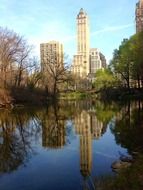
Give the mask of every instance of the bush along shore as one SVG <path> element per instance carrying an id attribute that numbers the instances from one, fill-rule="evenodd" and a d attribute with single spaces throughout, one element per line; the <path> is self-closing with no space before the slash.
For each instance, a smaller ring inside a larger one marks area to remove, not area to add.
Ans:
<path id="1" fill-rule="evenodd" d="M 18 105 L 36 105 L 34 106 L 42 105 L 46 104 L 47 100 L 47 96 L 46 92 L 41 90 L 37 89 L 31 91 L 30 89 L 24 88 L 18 88 L 16 89 L 7 90 L 3 89 L 0 89 L 0 108 L 8 108 Z"/>
<path id="2" fill-rule="evenodd" d="M 96 95 L 97 98 L 103 100 L 111 100 L 118 101 L 133 100 L 143 100 L 143 89 L 133 88 L 128 89 L 126 88 L 107 88 L 109 89 L 104 89 L 98 92 Z"/>

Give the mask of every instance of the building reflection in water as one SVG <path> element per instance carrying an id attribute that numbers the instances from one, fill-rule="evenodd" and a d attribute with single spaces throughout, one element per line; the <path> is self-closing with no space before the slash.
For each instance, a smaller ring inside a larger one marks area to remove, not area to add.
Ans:
<path id="1" fill-rule="evenodd" d="M 104 126 L 102 122 L 98 120 L 95 114 L 96 113 L 90 113 L 90 125 L 92 137 L 94 139 L 99 139 L 102 135 L 104 132 Z"/>
<path id="2" fill-rule="evenodd" d="M 90 118 L 89 114 L 85 111 L 83 111 L 76 117 L 75 118 L 75 129 L 76 133 L 80 135 L 80 168 L 81 174 L 85 177 L 89 175 L 90 175 L 91 170 L 92 158 L 92 136 L 90 126 Z"/>
<path id="3" fill-rule="evenodd" d="M 48 120 L 45 124 L 45 126 L 43 126 L 42 133 L 42 145 L 43 147 L 56 148 L 60 148 L 64 146 L 65 144 L 65 130 L 64 121 L 62 121 L 58 122 L 58 125 L 52 121 Z"/>
<path id="4" fill-rule="evenodd" d="M 84 188 L 87 189 L 87 186 L 94 186 L 92 182 L 92 180 L 90 176 L 91 175 L 92 163 L 92 140 L 94 139 L 98 139 L 101 137 L 104 126 L 102 122 L 98 121 L 98 120 L 96 117 L 96 116 L 95 112 L 91 111 L 87 111 L 83 110 L 82 112 L 75 117 L 74 122 L 75 129 L 76 133 L 80 135 L 80 171 L 82 175 L 84 178 Z"/>
<path id="5" fill-rule="evenodd" d="M 66 141 L 65 123 L 65 121 L 63 117 L 60 116 L 62 115 L 57 115 L 60 113 L 55 110 L 51 109 L 53 110 L 49 110 L 49 113 L 48 111 L 46 115 L 45 113 L 42 123 L 42 145 L 43 147 L 52 148 L 61 148 L 65 145 Z"/>

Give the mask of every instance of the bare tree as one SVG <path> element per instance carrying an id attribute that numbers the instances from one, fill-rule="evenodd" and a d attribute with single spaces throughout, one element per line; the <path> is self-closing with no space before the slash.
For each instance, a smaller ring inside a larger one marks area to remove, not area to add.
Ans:
<path id="1" fill-rule="evenodd" d="M 15 85 L 19 87 L 20 85 L 21 87 L 22 80 L 24 79 L 24 75 L 26 79 L 28 75 L 28 70 L 34 67 L 35 66 L 35 62 L 29 57 L 33 47 L 28 45 L 26 41 L 24 39 L 21 44 L 21 51 L 20 51 L 16 61 L 16 67 L 17 71 L 15 77 Z"/>
<path id="2" fill-rule="evenodd" d="M 63 62 L 63 59 L 59 59 L 59 55 L 54 53 L 53 54 L 47 55 L 46 59 L 43 59 L 41 65 L 42 63 L 42 71 L 44 82 L 45 85 L 49 92 L 55 97 L 60 90 L 61 90 L 62 86 L 66 80 L 68 80 L 69 67 L 71 67 L 68 64 Z"/>
<path id="3" fill-rule="evenodd" d="M 39 87 L 37 88 L 42 88 L 43 84 L 42 86 L 42 74 L 40 68 L 39 59 L 37 57 L 33 57 L 31 60 L 31 67 L 29 69 L 31 70 L 29 70 L 28 85 L 30 88 L 34 88 Z"/>
<path id="4" fill-rule="evenodd" d="M 26 70 L 30 66 L 29 63 L 29 56 L 32 49 L 32 47 L 28 45 L 25 39 L 13 31 L 9 30 L 6 28 L 2 28 L 0 27 L 0 71 L 0 84 L 5 88 L 9 86 L 15 85 L 20 86 L 22 79 L 22 75 L 25 74 Z"/>

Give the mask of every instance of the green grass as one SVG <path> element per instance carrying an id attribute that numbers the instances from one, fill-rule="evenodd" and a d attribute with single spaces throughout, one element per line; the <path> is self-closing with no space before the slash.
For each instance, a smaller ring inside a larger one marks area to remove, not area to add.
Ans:
<path id="1" fill-rule="evenodd" d="M 86 92 L 81 92 L 75 91 L 77 92 L 73 92 L 61 93 L 59 97 L 61 99 L 74 100 L 87 98 L 88 96 Z"/>

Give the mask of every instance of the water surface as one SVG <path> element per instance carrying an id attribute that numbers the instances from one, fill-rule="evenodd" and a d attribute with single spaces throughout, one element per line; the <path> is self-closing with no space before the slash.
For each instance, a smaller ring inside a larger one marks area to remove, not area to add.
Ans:
<path id="1" fill-rule="evenodd" d="M 115 161 L 118 160 L 121 155 L 127 155 L 139 148 L 143 144 L 142 115 L 142 102 L 137 102 L 129 103 L 124 105 L 114 104 L 116 103 L 105 104 L 93 101 L 76 101 L 71 102 L 61 102 L 53 106 L 50 105 L 43 108 L 15 108 L 12 110 L 0 110 L 0 190 L 72 190 L 95 189 L 95 182 L 99 177 L 107 175 L 115 175 L 111 168 L 111 164 Z"/>

